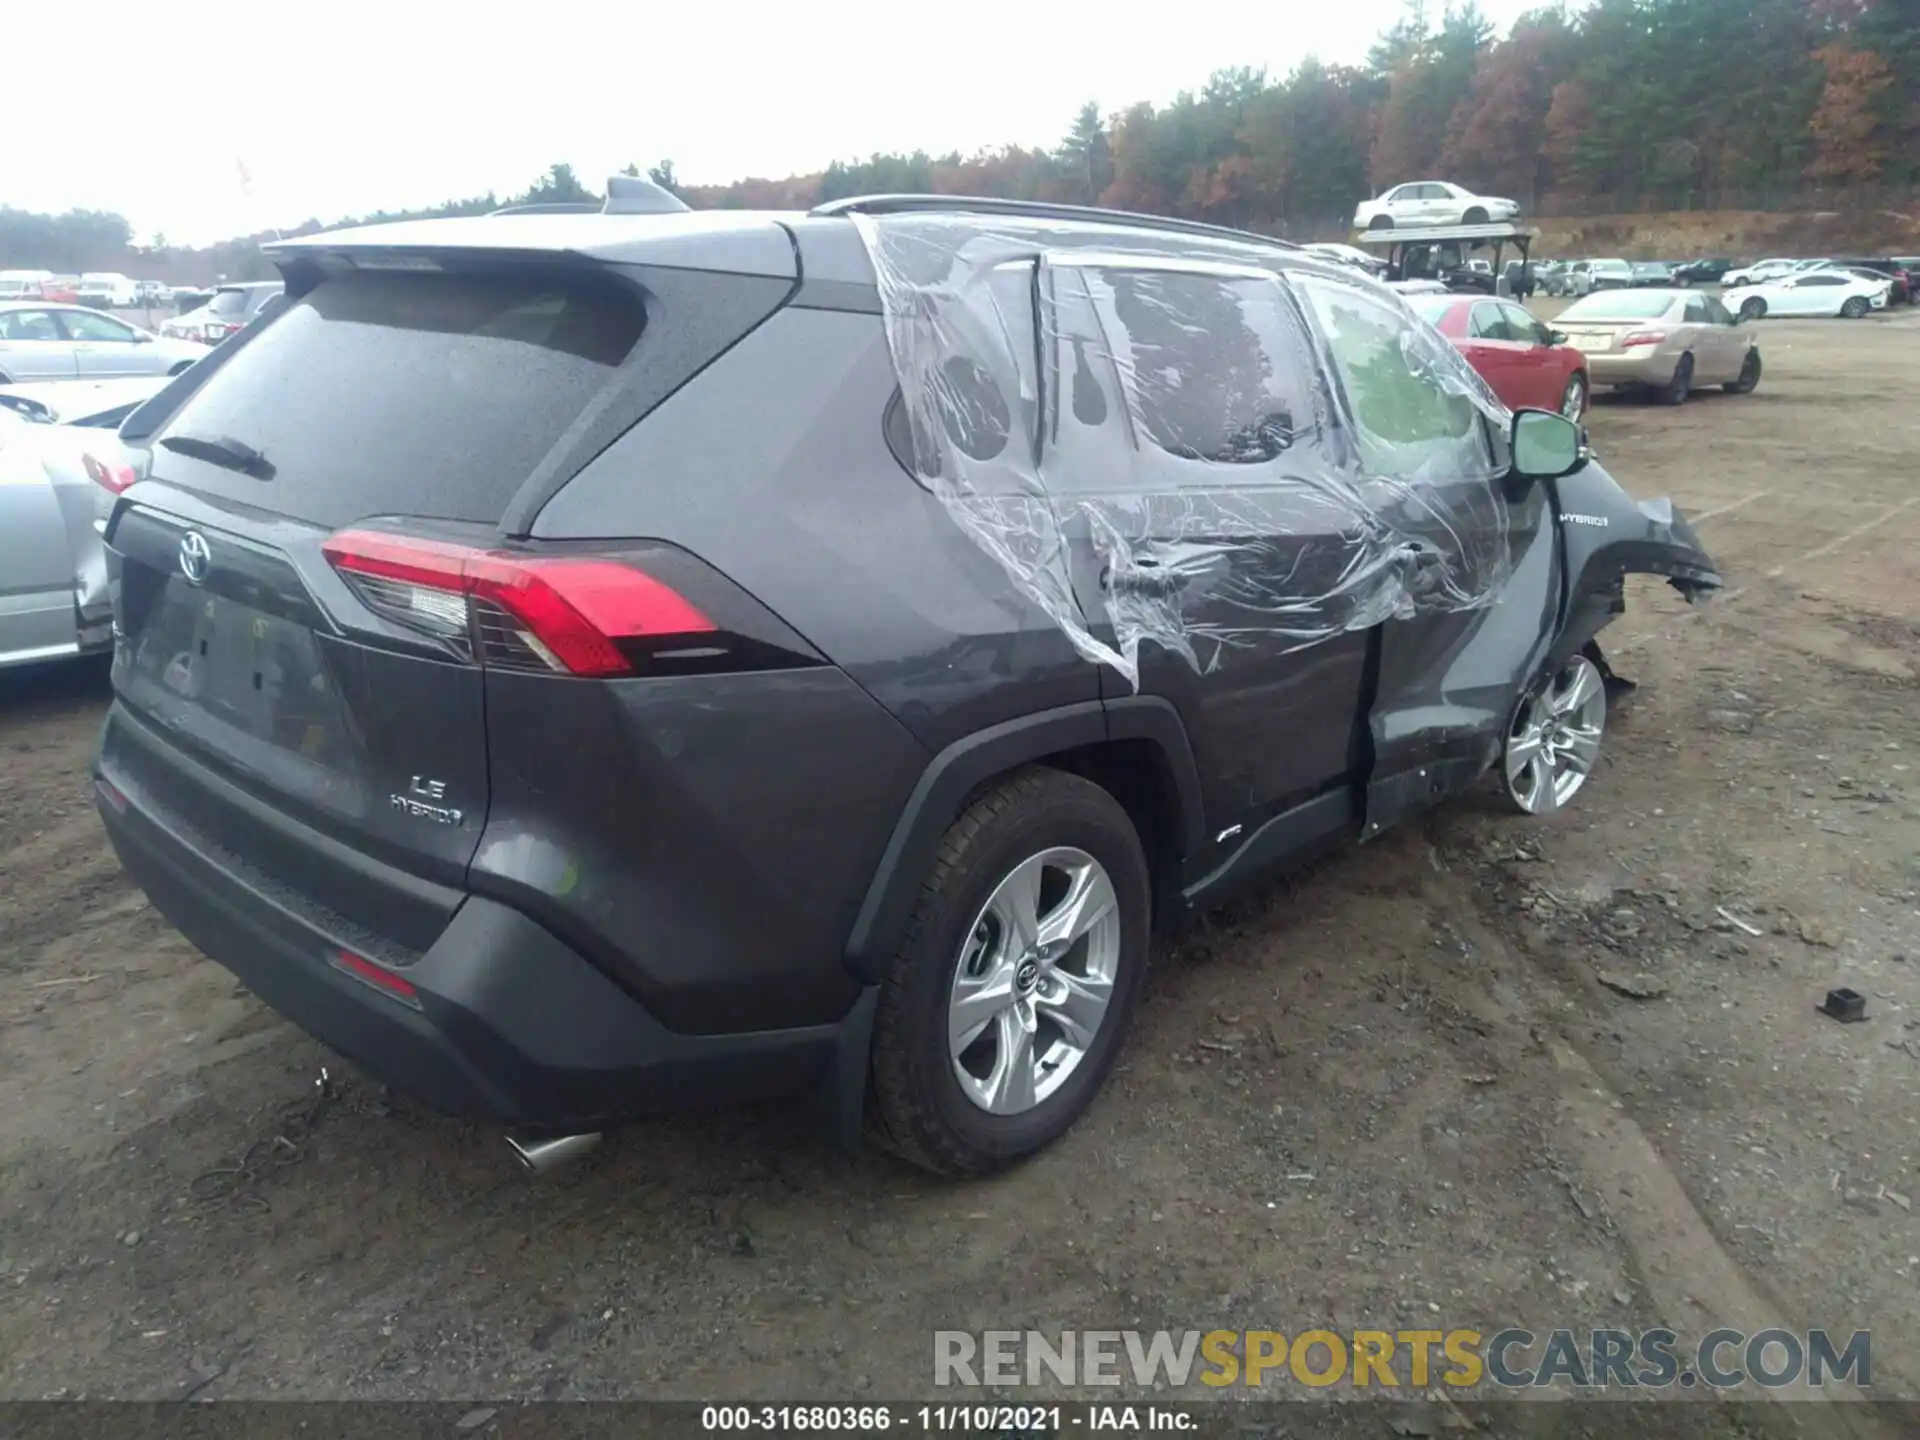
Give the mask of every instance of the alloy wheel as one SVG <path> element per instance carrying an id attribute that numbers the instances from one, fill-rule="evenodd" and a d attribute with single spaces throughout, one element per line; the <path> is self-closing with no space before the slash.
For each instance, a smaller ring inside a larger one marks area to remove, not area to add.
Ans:
<path id="1" fill-rule="evenodd" d="M 1581 418 L 1587 408 L 1587 386 L 1584 378 L 1577 373 L 1569 378 L 1562 400 L 1561 413 L 1567 419 L 1577 421 Z"/>
<path id="2" fill-rule="evenodd" d="M 947 1007 L 949 1055 L 956 1080 L 972 1104 L 995 1115 L 1016 1116 L 1044 1102 L 1075 1070 L 1093 1046 L 1109 1011 L 1121 954 L 1121 919 L 1114 885 L 1100 861 L 1078 848 L 1058 847 L 1037 853 L 1015 865 L 993 890 L 969 929 L 956 962 Z"/>
<path id="3" fill-rule="evenodd" d="M 1606 718 L 1605 684 L 1598 668 L 1587 655 L 1575 655 L 1549 683 L 1535 692 L 1519 707 L 1507 738 L 1501 763 L 1508 796 L 1517 807 L 1528 814 L 1545 815 L 1563 807 L 1580 790 L 1597 765 Z"/>

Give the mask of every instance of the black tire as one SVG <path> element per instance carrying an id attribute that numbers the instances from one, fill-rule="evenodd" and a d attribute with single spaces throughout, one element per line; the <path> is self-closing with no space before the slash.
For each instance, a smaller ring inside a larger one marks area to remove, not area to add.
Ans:
<path id="1" fill-rule="evenodd" d="M 1367 228 L 1371 231 L 1386 230 L 1394 228 L 1394 221 L 1390 215 L 1376 214 L 1369 222 Z"/>
<path id="2" fill-rule="evenodd" d="M 1840 313 L 1843 318 L 1858 319 L 1866 315 L 1870 307 L 1869 302 L 1863 297 L 1857 295 L 1846 299 L 1841 308 Z"/>
<path id="3" fill-rule="evenodd" d="M 874 1141 L 927 1170 L 958 1177 L 982 1175 L 1009 1166 L 1059 1138 L 1086 1111 L 1114 1064 L 1144 980 L 1150 941 L 1150 882 L 1140 838 L 1126 812 L 1108 792 L 1089 781 L 1059 770 L 1032 768 L 1011 774 L 977 797 L 946 832 L 918 896 L 901 947 L 888 964 L 880 992 L 872 1047 L 867 1129 Z M 973 1104 L 954 1075 L 947 1034 L 948 997 L 967 933 L 1000 881 L 1026 858 L 1057 844 L 1075 846 L 1101 863 L 1113 885 L 1120 922 L 1119 958 L 1109 1007 L 1084 1057 L 1053 1093 L 1018 1115 L 994 1115 Z"/>
<path id="4" fill-rule="evenodd" d="M 1763 297 L 1756 296 L 1749 296 L 1742 300 L 1738 310 L 1739 315 L 1744 319 L 1751 320 L 1763 317 L 1767 311 L 1767 304 Z"/>
<path id="5" fill-rule="evenodd" d="M 1585 415 L 1591 404 L 1591 396 L 1588 378 L 1585 372 L 1576 371 L 1570 378 L 1563 392 L 1561 413 L 1564 417 L 1577 422 Z M 1569 406 L 1574 400 L 1577 390 L 1578 402 L 1573 408 L 1573 413 L 1568 414 Z"/>
<path id="6" fill-rule="evenodd" d="M 1692 354 L 1686 352 L 1678 361 L 1671 381 L 1655 393 L 1660 405 L 1677 406 L 1684 403 L 1691 391 L 1691 381 L 1694 367 Z"/>
<path id="7" fill-rule="evenodd" d="M 1464 211 L 1461 223 L 1465 225 L 1474 225 L 1485 224 L 1489 222 L 1489 217 L 1487 212 L 1483 207 L 1473 206 Z"/>
<path id="8" fill-rule="evenodd" d="M 1763 368 L 1760 353 L 1756 347 L 1749 349 L 1738 379 L 1723 386 L 1728 394 L 1749 394 L 1756 388 L 1761 378 Z"/>

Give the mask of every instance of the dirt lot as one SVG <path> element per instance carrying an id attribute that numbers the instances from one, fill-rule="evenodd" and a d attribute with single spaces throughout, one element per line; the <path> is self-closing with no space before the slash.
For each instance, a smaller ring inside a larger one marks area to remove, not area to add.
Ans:
<path id="1" fill-rule="evenodd" d="M 1122 1071 L 1089 1119 L 1041 1160 L 989 1184 L 946 1186 L 872 1153 L 849 1161 L 810 1141 L 798 1106 L 648 1124 L 619 1135 L 585 1164 L 536 1183 L 516 1172 L 497 1134 L 418 1113 L 356 1076 L 190 951 L 120 877 L 89 806 L 85 764 L 106 700 L 99 672 L 12 675 L 0 702 L 0 1395 L 340 1397 L 913 1396 L 928 1394 L 934 1328 L 1599 1325 L 1873 1327 L 1877 1392 L 1920 1395 L 1920 744 L 1919 315 L 1766 325 L 1767 379 L 1754 397 L 1700 396 L 1679 411 L 1603 399 L 1591 426 L 1606 463 L 1640 495 L 1670 493 L 1697 518 L 1731 591 L 1698 613 L 1649 581 L 1608 637 L 1617 669 L 1642 687 L 1614 710 L 1606 767 L 1571 810 L 1542 825 L 1472 799 L 1268 890 L 1162 954 Z M 1868 995 L 1868 1022 L 1840 1026 L 1813 1006 L 1836 983 Z"/>

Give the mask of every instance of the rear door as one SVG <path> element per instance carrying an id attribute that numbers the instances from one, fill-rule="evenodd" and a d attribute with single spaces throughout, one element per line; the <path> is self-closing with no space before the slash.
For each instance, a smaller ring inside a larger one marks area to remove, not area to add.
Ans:
<path id="1" fill-rule="evenodd" d="M 1242 844 L 1265 821 L 1338 785 L 1354 765 L 1368 642 L 1347 586 L 1355 554 L 1351 512 L 1321 492 L 1332 464 L 1324 394 L 1305 320 L 1274 274 L 1255 268 L 1062 252 L 1041 266 L 1041 291 L 1051 309 L 1042 470 L 1072 551 L 1072 579 L 1080 610 L 1097 638 L 1138 639 L 1139 692 L 1166 697 L 1181 714 L 1198 762 L 1209 828 L 1226 845 Z M 1131 694 L 1124 678 L 1103 666 L 1108 694 Z"/>
<path id="2" fill-rule="evenodd" d="M 424 592 L 371 577 L 353 587 L 329 564 L 322 545 L 343 528 L 492 546 L 509 499 L 609 389 L 646 323 L 639 291 L 602 273 L 524 266 L 516 270 L 349 272 L 322 280 L 210 373 L 154 437 L 150 476 L 125 495 L 107 534 L 117 572 L 115 685 L 120 704 L 105 743 L 107 764 L 170 819 L 235 851 L 273 849 L 273 814 L 345 842 L 339 875 L 312 844 L 289 851 L 304 890 L 374 934 L 432 936 L 445 917 L 419 914 L 391 896 L 377 905 L 353 886 L 347 856 L 363 853 L 444 886 L 461 882 L 490 803 L 482 670 L 470 662 L 467 616 L 457 594 L 443 616 Z"/>

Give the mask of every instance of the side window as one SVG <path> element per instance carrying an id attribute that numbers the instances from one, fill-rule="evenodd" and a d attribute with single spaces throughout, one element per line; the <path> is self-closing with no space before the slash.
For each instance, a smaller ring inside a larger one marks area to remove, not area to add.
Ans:
<path id="1" fill-rule="evenodd" d="M 1516 339 L 1529 344 L 1542 345 L 1551 343 L 1549 329 L 1525 308 L 1511 302 L 1503 302 L 1500 307 Z"/>
<path id="2" fill-rule="evenodd" d="M 108 317 L 84 311 L 62 311 L 60 317 L 68 335 L 73 340 L 94 343 L 132 343 L 134 333 L 129 327 Z"/>
<path id="3" fill-rule="evenodd" d="M 1689 296 L 1685 306 L 1684 319 L 1687 323 L 1700 324 L 1713 323 L 1713 318 L 1706 302 L 1706 297 L 1695 294 Z"/>
<path id="4" fill-rule="evenodd" d="M 1733 317 L 1717 297 L 1704 295 L 1701 299 L 1710 323 L 1729 325 L 1734 323 Z"/>
<path id="5" fill-rule="evenodd" d="M 62 337 L 59 329 L 50 313 L 39 311 L 0 311 L 0 340 L 17 341 L 59 341 Z"/>
<path id="6" fill-rule="evenodd" d="M 1031 260 L 998 265 L 987 278 L 993 305 L 976 316 L 988 329 L 977 335 L 958 328 L 947 339 L 952 348 L 929 378 L 919 409 L 909 405 L 898 387 L 882 415 L 882 433 L 898 461 L 919 479 L 941 474 L 943 443 L 975 463 L 1006 459 L 1030 464 L 1037 427 L 1037 392 L 1033 377 L 1036 363 L 1033 287 L 1034 264 Z M 1008 455 L 1009 445 L 1020 436 L 1020 450 Z M 279 292 L 263 292 L 262 306 Z M 941 436 L 921 432 L 936 425 Z"/>
<path id="7" fill-rule="evenodd" d="M 1475 338 L 1498 341 L 1513 341 L 1522 338 L 1515 333 L 1501 307 L 1493 304 L 1479 304 L 1473 308 L 1470 325 L 1470 333 Z"/>
<path id="8" fill-rule="evenodd" d="M 1354 429 L 1363 467 L 1369 474 L 1406 480 L 1431 476 L 1451 480 L 1485 480 L 1494 472 L 1486 429 L 1469 394 L 1484 387 L 1449 343 L 1405 326 L 1401 313 L 1384 299 L 1352 287 L 1314 280 L 1299 282 L 1328 347 Z"/>
<path id="9" fill-rule="evenodd" d="M 1315 372 L 1311 343 L 1275 277 L 1216 269 L 1128 268 L 1118 266 L 1081 269 L 1106 354 L 1093 354 L 1079 336 L 1068 335 L 1060 363 L 1074 372 L 1061 377 L 1060 405 L 1093 425 L 1082 410 L 1101 403 L 1099 391 L 1090 387 L 1109 366 L 1118 375 L 1137 449 L 1149 444 L 1173 458 L 1216 466 L 1260 466 L 1277 458 L 1316 428 Z"/>

